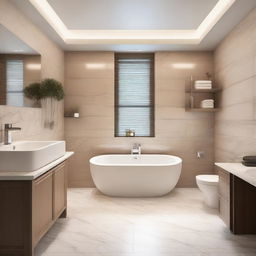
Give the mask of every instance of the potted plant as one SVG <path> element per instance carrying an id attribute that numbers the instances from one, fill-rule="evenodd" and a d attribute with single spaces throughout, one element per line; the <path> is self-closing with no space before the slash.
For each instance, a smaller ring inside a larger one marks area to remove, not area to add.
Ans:
<path id="1" fill-rule="evenodd" d="M 23 89 L 24 93 L 24 94 L 27 98 L 32 100 L 33 102 L 34 100 L 34 105 L 36 106 L 40 106 L 41 93 L 40 92 L 40 83 L 38 82 L 34 82 L 36 83 L 32 83 Z"/>
<path id="2" fill-rule="evenodd" d="M 47 78 L 49 79 L 45 79 L 39 83 L 33 83 L 24 88 L 24 95 L 30 99 L 37 101 L 40 101 L 43 111 L 44 123 L 45 127 L 47 127 L 51 129 L 54 127 L 54 121 L 56 118 L 56 114 L 58 113 L 58 109 L 59 105 L 58 102 L 64 98 L 64 91 L 61 83 L 54 79 L 51 79 Z"/>

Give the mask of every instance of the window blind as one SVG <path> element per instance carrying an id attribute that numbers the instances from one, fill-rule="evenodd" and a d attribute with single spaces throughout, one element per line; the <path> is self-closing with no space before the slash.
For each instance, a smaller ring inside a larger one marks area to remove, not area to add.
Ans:
<path id="1" fill-rule="evenodd" d="M 154 54 L 116 54 L 115 59 L 115 136 L 125 136 L 125 130 L 130 129 L 135 131 L 135 136 L 154 136 Z"/>
<path id="2" fill-rule="evenodd" d="M 24 101 L 23 92 L 23 61 L 21 60 L 7 60 L 6 65 L 6 84 L 7 98 L 6 96 L 7 105 L 18 106 L 23 106 Z"/>

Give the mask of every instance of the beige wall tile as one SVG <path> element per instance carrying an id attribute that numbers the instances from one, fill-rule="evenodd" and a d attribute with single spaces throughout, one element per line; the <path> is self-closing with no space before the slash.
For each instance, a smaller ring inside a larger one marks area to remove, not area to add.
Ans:
<path id="1" fill-rule="evenodd" d="M 247 56 L 243 56 L 243 58 L 239 58 L 238 60 L 231 63 L 230 65 L 226 66 L 222 69 L 215 73 L 216 78 L 223 88 L 226 88 L 231 86 L 237 83 L 240 83 L 248 79 L 252 78 L 255 74 L 255 61 L 256 51 Z"/>
<path id="2" fill-rule="evenodd" d="M 242 81 L 242 82 L 234 84 L 233 85 L 226 88 L 223 88 L 223 90 L 221 93 L 221 102 L 220 107 L 227 107 L 232 105 L 244 103 L 248 102 L 252 102 L 255 96 L 255 89 L 256 77 L 252 77 L 254 78 L 247 79 Z"/>
<path id="3" fill-rule="evenodd" d="M 100 78 L 94 77 L 96 78 L 91 78 L 71 79 L 66 78 L 65 83 L 67 85 L 66 89 L 66 93 L 69 95 L 79 96 L 96 96 L 100 94 L 108 94 L 113 92 L 114 90 L 113 78 Z"/>
<path id="4" fill-rule="evenodd" d="M 216 120 L 235 120 L 239 121 L 240 120 L 251 120 L 254 118 L 255 110 L 253 102 L 244 102 L 246 103 L 241 103 L 227 106 L 222 108 L 220 112 L 216 115 Z"/>
<path id="5" fill-rule="evenodd" d="M 81 115 L 80 119 L 65 118 L 65 132 L 68 149 L 76 152 L 75 156 L 69 164 L 69 185 L 75 187 L 89 187 L 94 186 L 90 175 L 89 161 L 90 157 L 101 154 L 120 153 L 129 153 L 133 143 L 138 142 L 142 144 L 142 153 L 158 153 L 178 155 L 183 158 L 185 164 L 179 186 L 195 187 L 195 173 L 213 173 L 213 115 L 208 113 L 194 113 L 184 112 L 185 100 L 184 91 L 190 80 L 190 74 L 204 76 L 206 72 L 213 72 L 213 57 L 211 52 L 160 52 L 155 54 L 155 134 L 155 138 L 114 138 L 114 53 L 86 52 L 81 53 L 67 52 L 65 58 L 65 65 L 66 69 L 65 78 L 66 94 L 65 107 L 66 111 L 77 108 Z M 185 70 L 172 68 L 172 63 L 188 63 L 195 63 L 195 70 Z M 106 69 L 92 70 L 85 70 L 85 63 L 106 63 Z M 198 160 L 195 153 L 200 150 L 205 152 L 205 158 Z"/>
<path id="6" fill-rule="evenodd" d="M 256 10 L 254 9 L 225 39 L 217 48 L 214 55 L 215 71 L 217 81 L 224 89 L 220 99 L 221 111 L 215 115 L 215 161 L 220 162 L 240 162 L 243 155 L 255 155 L 256 151 L 256 103 L 256 87 L 255 85 L 256 79 Z"/>
<path id="7" fill-rule="evenodd" d="M 68 62 L 66 60 L 65 64 L 66 74 L 65 76 L 70 79 L 71 78 L 108 78 L 113 79 L 114 63 L 114 57 L 113 53 L 107 52 L 86 52 L 86 59 L 83 52 L 68 52 L 66 55 Z"/>
<path id="8" fill-rule="evenodd" d="M 161 79 L 168 79 L 172 80 L 175 79 L 179 79 L 188 80 L 191 75 L 195 77 L 200 77 L 204 76 L 206 72 L 213 72 L 212 54 L 208 52 L 199 52 L 196 54 L 193 52 L 159 52 L 155 58 L 156 80 Z M 190 69 L 182 68 L 178 68 L 174 66 L 176 64 L 190 64 L 195 66 Z"/>

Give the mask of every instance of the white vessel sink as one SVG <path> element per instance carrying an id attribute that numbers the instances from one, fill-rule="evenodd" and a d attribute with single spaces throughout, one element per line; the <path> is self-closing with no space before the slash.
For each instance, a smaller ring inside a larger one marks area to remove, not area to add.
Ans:
<path id="1" fill-rule="evenodd" d="M 8 145 L 0 145 L 0 171 L 22 171 L 29 172 L 34 171 L 46 165 L 63 156 L 66 152 L 65 145 L 65 141 L 21 141 Z"/>

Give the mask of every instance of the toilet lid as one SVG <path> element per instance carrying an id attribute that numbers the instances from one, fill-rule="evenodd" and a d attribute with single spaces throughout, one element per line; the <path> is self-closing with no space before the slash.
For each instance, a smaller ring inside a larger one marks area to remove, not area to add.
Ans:
<path id="1" fill-rule="evenodd" d="M 217 185 L 219 181 L 219 176 L 217 175 L 198 175 L 197 174 L 196 179 L 199 181 L 203 183 L 205 183 L 209 185 Z"/>

